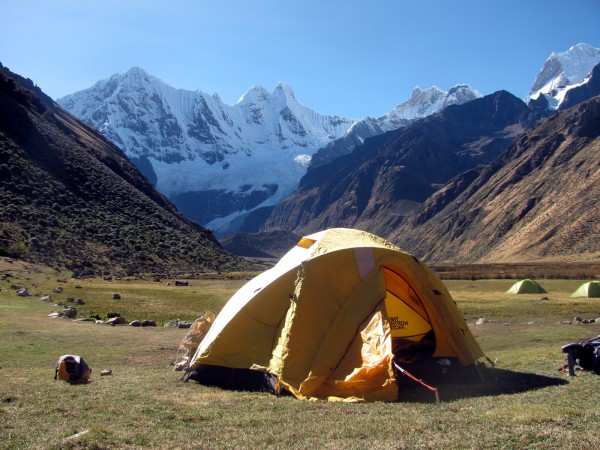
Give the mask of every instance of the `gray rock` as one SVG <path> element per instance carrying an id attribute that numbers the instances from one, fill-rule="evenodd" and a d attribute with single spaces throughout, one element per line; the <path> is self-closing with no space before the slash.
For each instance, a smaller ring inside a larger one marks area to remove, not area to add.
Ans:
<path id="1" fill-rule="evenodd" d="M 107 376 L 112 375 L 112 370 L 108 369 L 105 369 L 101 371 L 100 375 L 103 376 Z"/>
<path id="2" fill-rule="evenodd" d="M 51 295 L 44 295 L 39 299 L 42 301 L 51 302 L 52 300 L 50 296 Z"/>
<path id="3" fill-rule="evenodd" d="M 63 292 L 63 288 L 61 287 L 57 287 L 53 289 L 53 292 L 56 293 L 61 293 Z"/>
<path id="4" fill-rule="evenodd" d="M 578 323 L 580 323 L 584 320 L 581 317 L 577 316 L 573 319 L 573 322 Z"/>
<path id="5" fill-rule="evenodd" d="M 126 324 L 127 322 L 125 318 L 120 316 L 116 316 L 118 317 L 114 317 L 107 320 L 106 323 L 110 325 L 115 325 Z"/>
<path id="6" fill-rule="evenodd" d="M 130 322 L 129 325 L 135 327 L 140 327 L 142 326 L 142 322 L 138 320 L 134 320 Z"/>
<path id="7" fill-rule="evenodd" d="M 25 287 L 18 289 L 16 293 L 19 296 L 24 297 L 31 296 L 31 294 L 26 287 Z"/>
<path id="8" fill-rule="evenodd" d="M 75 308 L 71 307 L 67 307 L 62 311 L 60 313 L 60 317 L 71 318 L 75 318 L 77 314 L 77 310 Z"/>
<path id="9" fill-rule="evenodd" d="M 95 320 L 91 318 L 77 318 L 79 319 L 75 319 L 75 321 L 80 322 L 91 322 Z"/>
<path id="10" fill-rule="evenodd" d="M 155 321 L 151 320 L 146 320 L 142 322 L 142 327 L 156 327 L 157 325 Z"/>
<path id="11" fill-rule="evenodd" d="M 75 304 L 80 305 L 85 305 L 85 301 L 81 300 L 83 299 L 78 298 L 76 299 L 75 300 Z"/>

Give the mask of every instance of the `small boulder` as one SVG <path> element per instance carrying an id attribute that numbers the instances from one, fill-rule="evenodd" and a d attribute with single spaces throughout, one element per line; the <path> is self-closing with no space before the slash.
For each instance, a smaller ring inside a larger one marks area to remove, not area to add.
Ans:
<path id="1" fill-rule="evenodd" d="M 192 324 L 188 322 L 179 322 L 177 325 L 178 328 L 184 328 L 182 329 L 189 328 L 190 328 Z"/>
<path id="2" fill-rule="evenodd" d="M 575 323 L 582 323 L 583 321 L 583 319 L 581 317 L 577 316 L 573 319 L 574 324 Z"/>
<path id="3" fill-rule="evenodd" d="M 120 316 L 116 316 L 118 317 L 113 317 L 107 320 L 106 323 L 110 325 L 116 325 L 125 324 L 127 323 L 126 319 Z"/>
<path id="4" fill-rule="evenodd" d="M 112 375 L 112 370 L 108 369 L 105 369 L 101 371 L 100 375 L 103 376 L 107 376 Z"/>
<path id="5" fill-rule="evenodd" d="M 69 297 L 65 300 L 69 303 L 75 303 L 75 298 L 71 297 Z"/>
<path id="6" fill-rule="evenodd" d="M 117 293 L 114 293 L 112 297 L 112 299 L 116 300 L 121 299 L 121 295 Z"/>
<path id="7" fill-rule="evenodd" d="M 54 293 L 61 293 L 63 292 L 63 288 L 61 287 L 55 287 L 53 290 Z"/>
<path id="8" fill-rule="evenodd" d="M 18 289 L 16 293 L 18 296 L 25 297 L 31 296 L 31 294 L 26 287 L 25 287 Z"/>
<path id="9" fill-rule="evenodd" d="M 69 318 L 75 318 L 77 315 L 77 311 L 75 308 L 71 307 L 67 307 L 62 311 L 60 313 L 60 317 Z"/>
<path id="10" fill-rule="evenodd" d="M 151 320 L 144 320 L 141 325 L 143 326 L 141 327 L 156 327 L 157 325 L 155 321 Z"/>
<path id="11" fill-rule="evenodd" d="M 477 325 L 482 325 L 486 323 L 488 321 L 484 318 L 480 318 L 474 323 Z"/>
<path id="12" fill-rule="evenodd" d="M 75 300 L 75 304 L 80 305 L 85 305 L 85 301 L 81 300 L 83 299 L 78 298 L 76 299 Z"/>
<path id="13" fill-rule="evenodd" d="M 53 301 L 52 300 L 50 296 L 51 295 L 43 295 L 40 299 L 42 301 L 49 302 Z"/>
<path id="14" fill-rule="evenodd" d="M 130 322 L 129 325 L 135 327 L 140 327 L 142 326 L 142 322 L 138 320 L 134 320 Z"/>

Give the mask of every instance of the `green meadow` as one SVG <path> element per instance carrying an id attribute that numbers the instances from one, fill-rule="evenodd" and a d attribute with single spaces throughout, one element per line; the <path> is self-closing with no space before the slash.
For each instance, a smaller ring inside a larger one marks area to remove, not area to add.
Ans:
<path id="1" fill-rule="evenodd" d="M 252 274 L 232 274 L 211 279 L 190 280 L 190 286 L 175 286 L 172 280 L 80 280 L 48 270 L 14 264 L 1 267 L 0 277 L 0 448 L 12 449 L 27 448 L 351 448 L 553 448 L 569 449 L 600 448 L 598 393 L 600 377 L 584 371 L 571 378 L 557 369 L 565 363 L 560 346 L 600 335 L 600 323 L 565 324 L 576 316 L 591 320 L 600 317 L 600 299 L 574 299 L 569 296 L 583 280 L 538 280 L 549 294 L 511 295 L 505 293 L 514 280 L 448 280 L 444 281 L 488 358 L 496 364 L 485 383 L 439 386 L 441 403 L 436 403 L 430 392 L 415 384 L 400 392 L 400 401 L 392 403 L 335 403 L 304 401 L 262 393 L 232 392 L 179 381 L 182 373 L 171 370 L 179 343 L 188 330 L 162 325 L 170 321 L 192 321 L 208 310 L 218 312 L 226 301 Z M 53 302 L 65 303 L 68 297 L 83 299 L 86 305 L 76 305 L 79 317 L 117 312 L 129 320 L 156 320 L 158 327 L 112 326 L 47 317 L 50 312 L 61 309 L 39 299 L 44 293 L 52 296 Z M 82 355 L 93 369 L 91 382 L 82 386 L 53 381 L 56 359 L 66 353 Z M 10 287 L 11 283 L 27 286 L 34 296 L 18 297 Z M 99 376 L 102 369 L 112 369 L 112 376 Z M 64 289 L 59 295 L 50 291 L 59 285 Z M 474 325 L 478 318 L 486 318 L 484 325 Z M 120 293 L 121 300 L 113 300 L 113 293 Z"/>

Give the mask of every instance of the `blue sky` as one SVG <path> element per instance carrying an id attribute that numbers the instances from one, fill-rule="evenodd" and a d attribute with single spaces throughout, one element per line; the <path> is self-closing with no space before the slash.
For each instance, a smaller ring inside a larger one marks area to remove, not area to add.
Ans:
<path id="1" fill-rule="evenodd" d="M 30 78 L 50 96 L 56 98 L 89 87 L 97 81 L 138 66 L 174 87 L 219 94 L 224 103 L 233 104 L 254 84 L 272 90 L 280 80 L 291 85 L 299 101 L 318 112 L 358 119 L 368 116 L 379 117 L 409 97 L 414 86 L 425 88 L 435 85 L 445 90 L 459 83 L 467 83 L 486 95 L 503 88 L 520 97 L 526 96 L 543 63 L 553 51 L 562 52 L 581 41 L 600 48 L 600 0 L 594 0 L 481 0 L 477 1 L 455 0 L 204 0 L 0 0 L 0 62 L 18 74 Z"/>

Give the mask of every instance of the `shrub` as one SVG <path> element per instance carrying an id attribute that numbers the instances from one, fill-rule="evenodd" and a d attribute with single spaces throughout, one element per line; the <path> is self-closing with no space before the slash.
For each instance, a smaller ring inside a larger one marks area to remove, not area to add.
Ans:
<path id="1" fill-rule="evenodd" d="M 8 256 L 15 258 L 21 258 L 27 254 L 28 253 L 28 249 L 26 245 L 22 242 L 18 242 L 14 244 L 8 249 Z"/>

